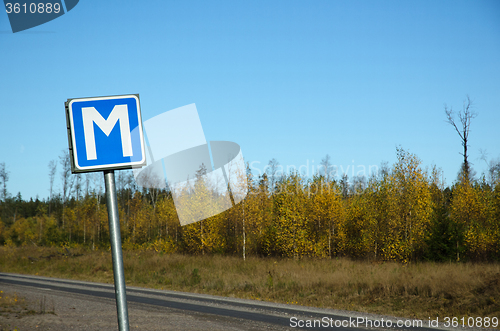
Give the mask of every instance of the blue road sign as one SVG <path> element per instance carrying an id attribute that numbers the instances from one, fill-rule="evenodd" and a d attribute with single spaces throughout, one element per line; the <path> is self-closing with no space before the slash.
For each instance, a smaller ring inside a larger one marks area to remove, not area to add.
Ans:
<path id="1" fill-rule="evenodd" d="M 146 160 L 139 100 L 139 95 L 122 95 L 118 96 L 99 97 L 75 99 L 68 99 L 66 106 L 70 154 L 72 159 L 72 173 L 106 170 L 125 169 L 135 167 L 140 167 L 146 164 Z"/>

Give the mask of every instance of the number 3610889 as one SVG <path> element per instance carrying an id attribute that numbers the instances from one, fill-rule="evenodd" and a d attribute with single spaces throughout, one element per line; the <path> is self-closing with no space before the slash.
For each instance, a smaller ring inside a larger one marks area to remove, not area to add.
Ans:
<path id="1" fill-rule="evenodd" d="M 16 13 L 14 14 L 23 13 L 29 13 L 33 14 L 37 13 L 42 14 L 46 13 L 47 14 L 55 13 L 56 14 L 61 11 L 61 5 L 58 3 L 31 3 L 29 4 L 25 3 L 21 4 L 17 3 L 5 3 L 7 14 Z"/>

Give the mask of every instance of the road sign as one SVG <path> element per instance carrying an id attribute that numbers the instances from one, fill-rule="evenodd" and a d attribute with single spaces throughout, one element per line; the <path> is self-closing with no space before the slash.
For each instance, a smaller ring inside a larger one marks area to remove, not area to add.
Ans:
<path id="1" fill-rule="evenodd" d="M 115 285 L 115 295 L 117 306 L 118 325 L 120 331 L 129 331 L 128 313 L 121 241 L 119 216 L 115 183 L 114 170 L 140 167 L 146 164 L 141 115 L 138 95 L 122 95 L 101 97 L 70 99 L 65 103 L 69 146 L 73 173 L 96 171 L 103 171 L 105 182 L 112 260 Z"/>
<path id="2" fill-rule="evenodd" d="M 140 167 L 146 164 L 146 160 L 139 99 L 139 94 L 127 95 L 71 99 L 65 103 L 66 109 L 69 145 L 72 162 L 72 173 L 107 170 L 128 169 L 136 166 Z"/>

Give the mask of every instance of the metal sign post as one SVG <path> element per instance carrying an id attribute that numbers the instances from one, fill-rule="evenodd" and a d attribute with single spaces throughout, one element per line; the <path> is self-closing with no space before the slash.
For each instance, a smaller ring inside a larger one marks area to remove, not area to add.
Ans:
<path id="1" fill-rule="evenodd" d="M 115 290 L 115 294 L 117 306 L 118 322 L 120 331 L 128 331 L 129 327 L 128 312 L 126 296 L 126 290 L 124 274 L 120 227 L 114 172 L 113 170 L 106 170 L 104 173 L 105 186 L 109 225 L 111 248 Z"/>
<path id="2" fill-rule="evenodd" d="M 129 95 L 71 99 L 65 103 L 70 156 L 72 163 L 72 173 L 103 171 L 105 184 L 113 268 L 119 331 L 129 331 L 128 313 L 121 241 L 120 225 L 114 174 L 114 170 L 136 168 L 144 166 L 146 161 L 141 116 L 138 94 Z"/>

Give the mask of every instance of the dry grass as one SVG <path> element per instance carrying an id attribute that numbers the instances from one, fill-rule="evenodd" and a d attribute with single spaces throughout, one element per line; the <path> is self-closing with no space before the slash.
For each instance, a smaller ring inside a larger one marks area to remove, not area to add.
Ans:
<path id="1" fill-rule="evenodd" d="M 20 317 L 24 315 L 40 314 L 48 313 L 45 309 L 45 297 L 41 300 L 40 305 L 40 311 L 34 311 L 33 307 L 29 307 L 27 300 L 23 297 L 18 296 L 18 294 L 14 292 L 12 293 L 6 293 L 0 289 L 0 316 L 8 315 L 12 315 L 12 314 L 16 317 Z M 42 302 L 43 304 L 43 312 L 42 309 Z"/>
<path id="2" fill-rule="evenodd" d="M 42 297 L 39 302 L 29 302 L 23 297 L 18 296 L 16 292 L 7 293 L 0 289 L 0 331 L 18 330 L 18 328 L 11 326 L 17 324 L 20 318 L 31 315 L 48 314 L 55 314 L 54 303 L 52 302 L 51 310 L 47 305 L 46 296 Z"/>
<path id="3" fill-rule="evenodd" d="M 244 261 L 238 257 L 165 255 L 150 251 L 124 251 L 124 261 L 126 281 L 130 285 L 212 294 L 328 308 L 344 309 L 406 317 L 426 318 L 431 317 L 500 316 L 500 264 L 482 264 L 420 263 L 409 265 L 393 263 L 376 263 L 353 261 L 346 259 L 303 259 L 298 261 L 286 259 L 267 259 L 251 257 Z M 0 271 L 42 275 L 112 283 L 113 278 L 110 252 L 81 250 L 73 249 L 69 255 L 64 249 L 50 248 L 14 248 L 0 247 Z"/>
<path id="4" fill-rule="evenodd" d="M 11 295 L 4 293 L 1 289 L 0 291 L 0 315 L 7 313 L 13 312 L 13 311 L 17 310 L 25 304 L 25 302 L 24 298 L 20 298 L 15 294 Z"/>

